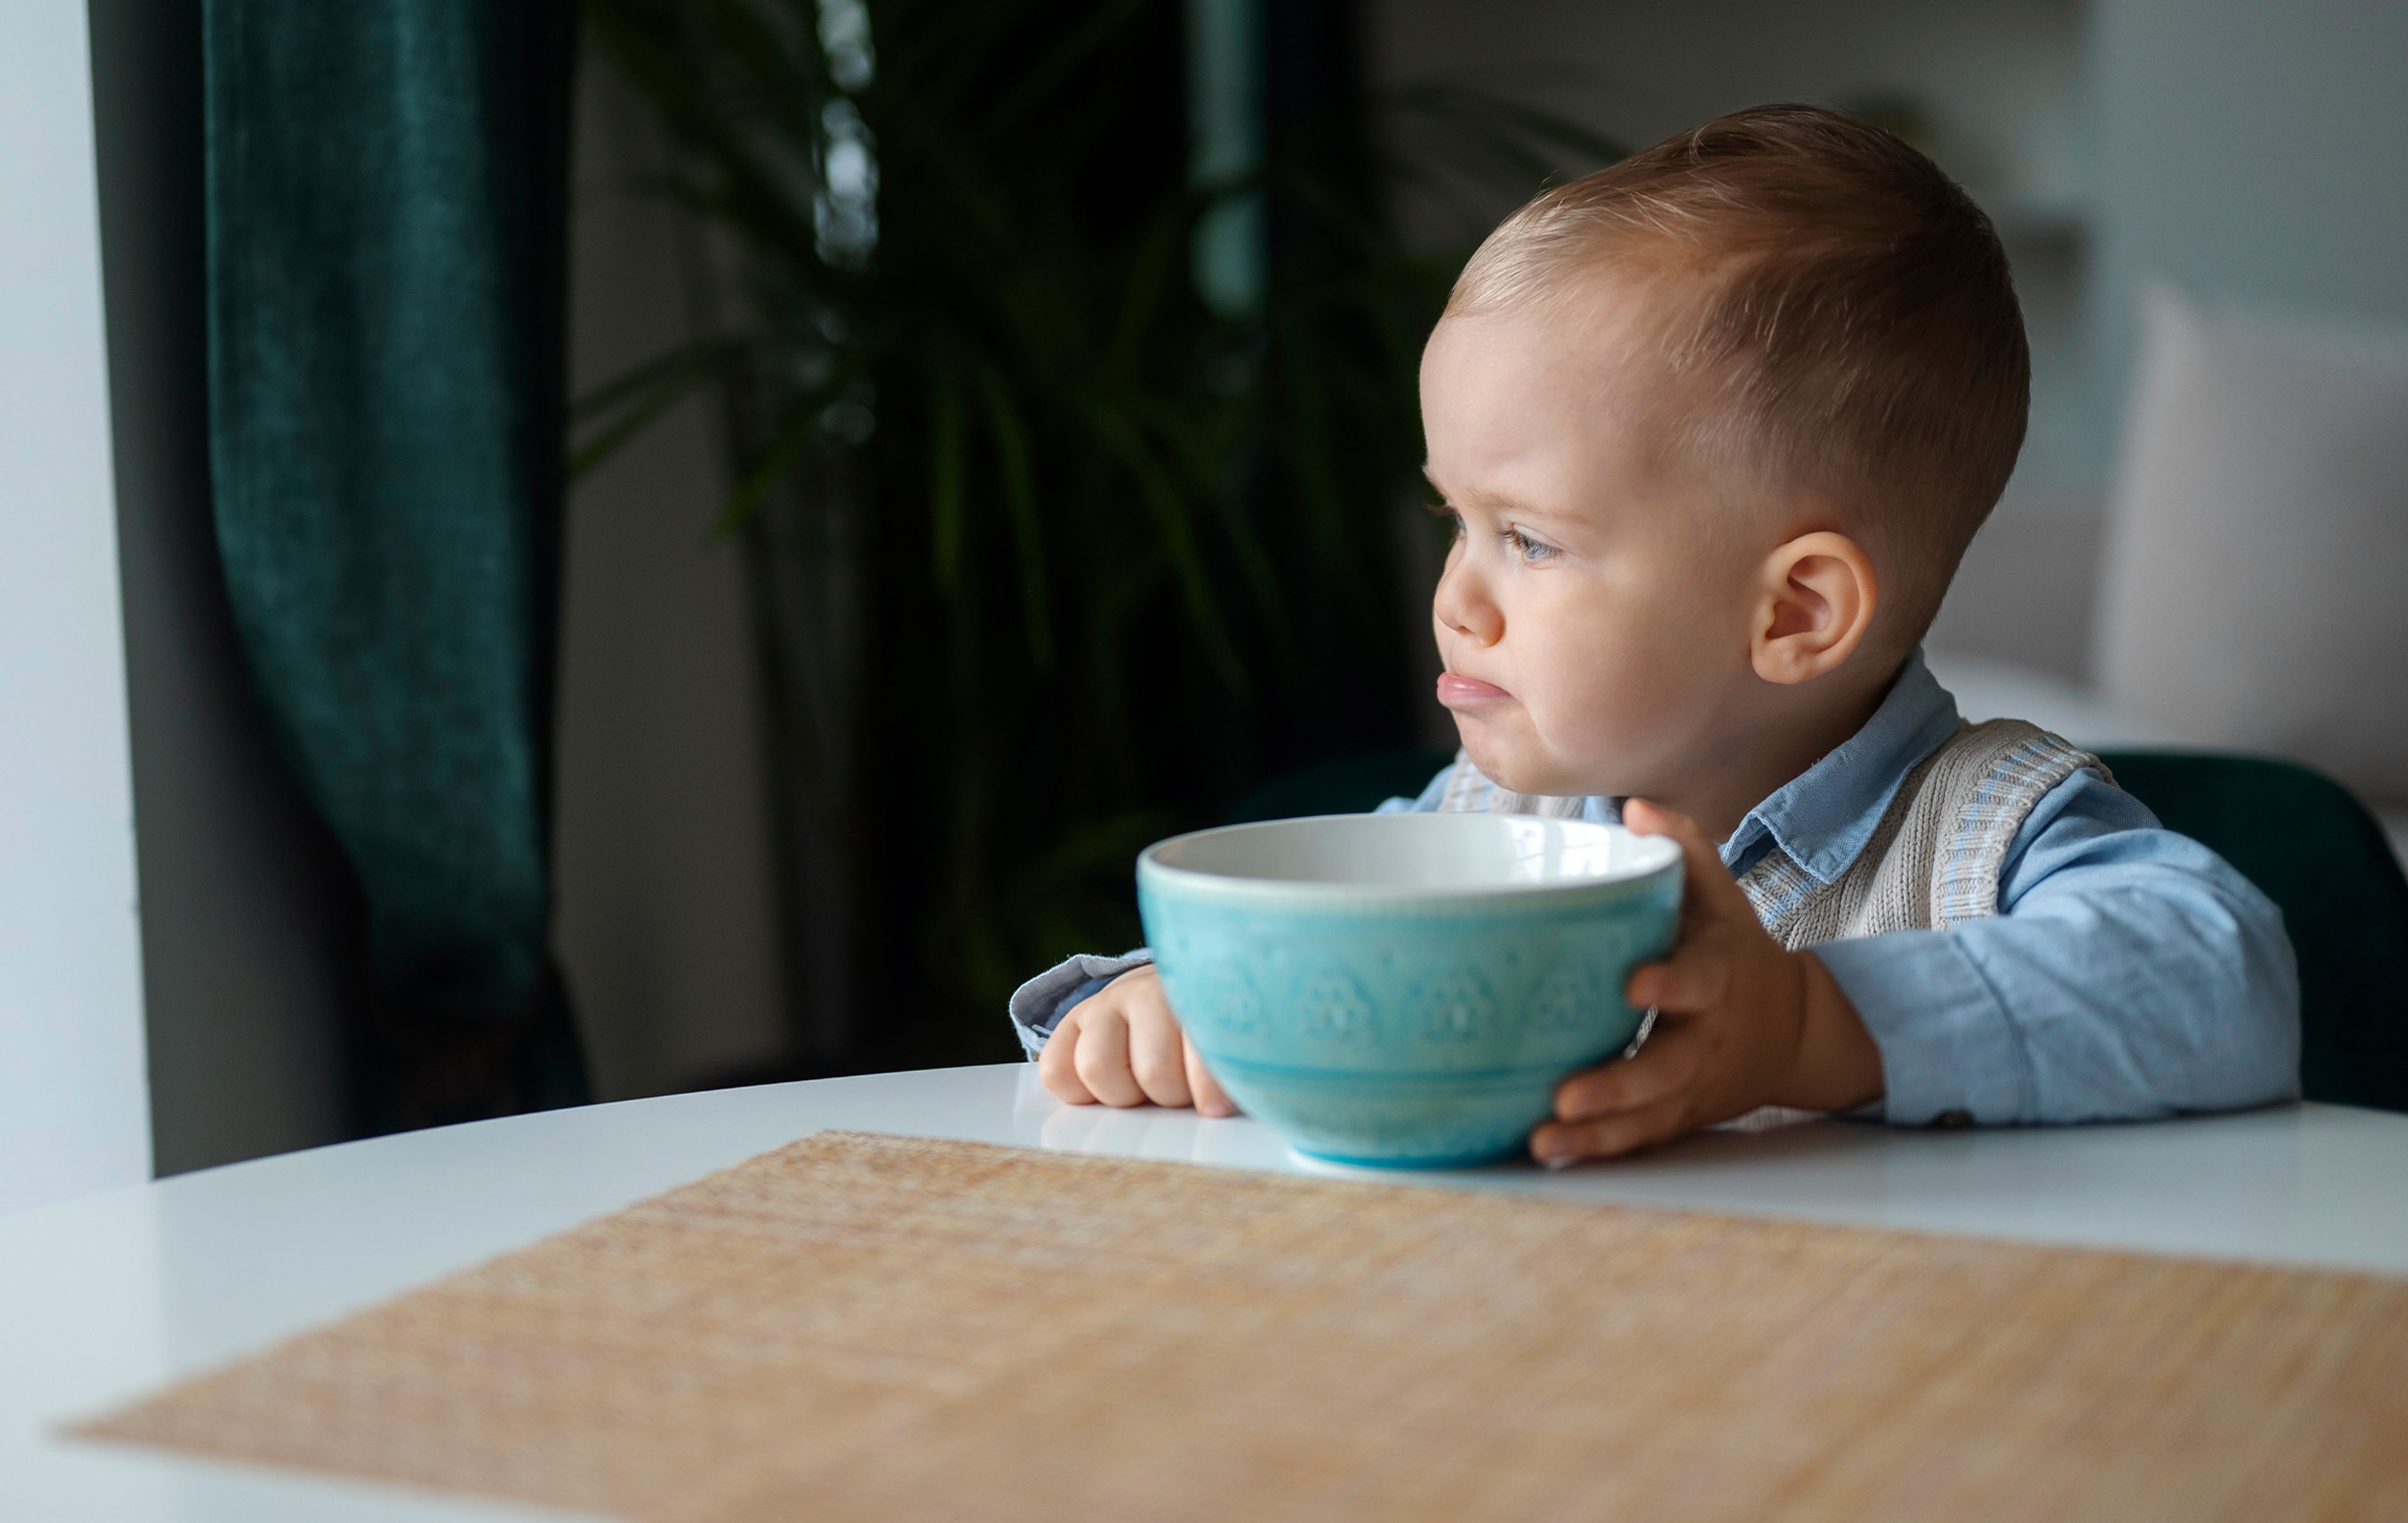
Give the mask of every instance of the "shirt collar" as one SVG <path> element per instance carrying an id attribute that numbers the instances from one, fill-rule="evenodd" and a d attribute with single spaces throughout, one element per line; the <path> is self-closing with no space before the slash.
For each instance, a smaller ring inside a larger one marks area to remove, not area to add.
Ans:
<path id="1" fill-rule="evenodd" d="M 1909 770 L 1956 732 L 1960 721 L 1954 698 L 1931 674 L 1919 649 L 1906 661 L 1880 706 L 1857 732 L 1753 809 L 1721 849 L 1722 858 L 1736 870 L 1766 836 L 1820 884 L 1829 884 L 1845 871 L 1865 847 Z"/>

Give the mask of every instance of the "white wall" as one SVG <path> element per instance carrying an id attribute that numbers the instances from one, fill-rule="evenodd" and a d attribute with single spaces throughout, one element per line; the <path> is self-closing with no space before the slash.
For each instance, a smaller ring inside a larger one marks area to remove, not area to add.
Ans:
<path id="1" fill-rule="evenodd" d="M 150 1165 L 128 750 L 85 7 L 82 0 L 13 0 L 0 23 L 0 1211 L 145 1179 Z"/>
<path id="2" fill-rule="evenodd" d="M 2170 280 L 2193 295 L 2332 314 L 2408 320 L 2408 0 L 2097 0 L 2090 46 L 2096 126 L 2098 257 L 2094 265 L 2102 395 L 2120 397 L 2129 360 L 2137 289 L 2151 278 Z"/>

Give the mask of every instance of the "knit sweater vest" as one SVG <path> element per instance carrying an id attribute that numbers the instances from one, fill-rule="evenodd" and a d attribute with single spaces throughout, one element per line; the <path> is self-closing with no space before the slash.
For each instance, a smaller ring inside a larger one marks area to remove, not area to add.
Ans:
<path id="1" fill-rule="evenodd" d="M 1921 928 L 1941 929 L 1998 913 L 2000 877 L 2007 853 L 2035 806 L 2074 772 L 2087 769 L 2113 782 L 2099 759 L 2028 722 L 2002 719 L 1961 726 L 1904 777 L 1862 851 L 1838 877 L 1823 884 L 1776 845 L 1740 877 L 1740 884 L 1768 932 L 1792 951 L 1820 941 Z M 1442 812 L 1515 812 L 1562 818 L 1581 814 L 1584 799 L 1520 795 L 1495 786 L 1460 753 L 1436 806 Z"/>

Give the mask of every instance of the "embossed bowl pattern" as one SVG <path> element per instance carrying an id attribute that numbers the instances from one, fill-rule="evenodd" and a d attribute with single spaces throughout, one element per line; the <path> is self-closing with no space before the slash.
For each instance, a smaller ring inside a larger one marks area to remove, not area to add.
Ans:
<path id="1" fill-rule="evenodd" d="M 1229 827 L 1162 841 L 1139 860 L 1140 912 L 1172 1006 L 1211 1070 L 1243 1110 L 1275 1127 L 1298 1151 L 1337 1161 L 1398 1167 L 1455 1167 L 1519 1154 L 1529 1128 L 1548 1114 L 1556 1081 L 1627 1046 L 1641 1016 L 1619 997 L 1631 968 L 1670 948 L 1681 883 L 1677 849 L 1612 826 L 1519 815 L 1337 815 Z"/>

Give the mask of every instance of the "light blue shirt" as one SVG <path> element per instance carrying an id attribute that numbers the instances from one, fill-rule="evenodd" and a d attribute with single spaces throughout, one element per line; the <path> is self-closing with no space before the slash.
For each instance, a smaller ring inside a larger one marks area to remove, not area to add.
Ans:
<path id="1" fill-rule="evenodd" d="M 2199 842 L 2166 830 L 2138 800 L 2086 769 L 2060 783 L 2037 803 L 2003 860 L 1997 916 L 1954 927 L 1817 943 L 1812 949 L 1854 1005 L 1883 1054 L 1885 1095 L 1873 1110 L 1899 1126 L 1945 1120 L 2000 1124 L 2135 1119 L 2246 1106 L 2297 1098 L 2300 1040 L 2298 974 L 2278 909 L 2232 868 Z M 1957 729 L 1957 706 L 1917 654 L 1905 665 L 1881 707 L 1857 733 L 1752 810 L 1719 851 L 1725 865 L 1741 874 L 1776 844 L 1821 884 L 1837 879 L 1861 853 L 1907 772 Z M 1148 959 L 1142 949 L 1123 958 L 1077 956 L 1025 984 L 1010 1002 L 1013 1018 L 1032 1056 L 1063 1012 L 1111 977 Z M 1443 787 L 1443 771 L 1416 799 L 1389 799 L 1381 812 L 1434 811 Z M 1617 821 L 1618 799 L 1585 798 L 1584 818 Z"/>

